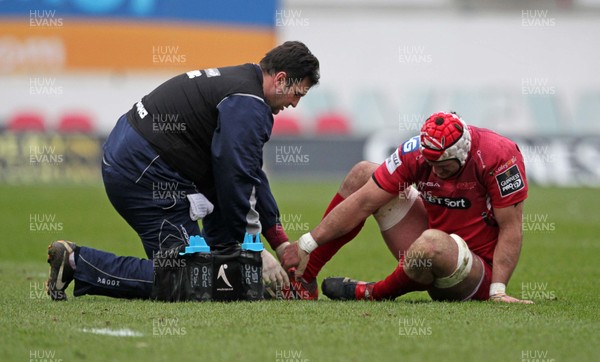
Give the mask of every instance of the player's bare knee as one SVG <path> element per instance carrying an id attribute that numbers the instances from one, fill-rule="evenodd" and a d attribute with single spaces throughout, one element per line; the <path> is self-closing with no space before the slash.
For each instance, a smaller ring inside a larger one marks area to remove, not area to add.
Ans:
<path id="1" fill-rule="evenodd" d="M 409 250 L 414 248 L 414 251 L 419 251 L 426 254 L 429 258 L 433 258 L 438 255 L 442 253 L 444 249 L 442 244 L 447 236 L 444 232 L 434 229 L 427 229 L 417 238 Z"/>
<path id="2" fill-rule="evenodd" d="M 410 278 L 424 284 L 429 284 L 433 282 L 434 278 L 433 270 L 435 258 L 439 256 L 441 252 L 437 243 L 426 237 L 419 237 L 404 253 L 401 262 L 404 271 Z"/>
<path id="3" fill-rule="evenodd" d="M 405 253 L 405 259 L 408 261 L 412 261 L 417 259 L 433 261 L 438 257 L 443 254 L 444 250 L 443 246 L 441 244 L 445 233 L 438 230 L 428 229 L 422 233 Z"/>
<path id="4" fill-rule="evenodd" d="M 378 166 L 377 164 L 370 162 L 366 161 L 362 161 L 353 166 L 353 167 L 344 179 L 342 184 L 339 190 L 339 194 L 345 197 L 349 196 L 360 188 L 366 183 Z"/>
<path id="5" fill-rule="evenodd" d="M 438 243 L 444 240 L 448 237 L 448 234 L 442 231 L 435 229 L 428 229 L 423 232 L 419 238 L 419 239 L 423 239 L 429 242 L 430 243 Z"/>

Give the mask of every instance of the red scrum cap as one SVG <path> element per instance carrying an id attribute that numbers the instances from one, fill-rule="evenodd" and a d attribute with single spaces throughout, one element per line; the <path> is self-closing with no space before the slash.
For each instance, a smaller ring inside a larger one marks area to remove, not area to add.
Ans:
<path id="1" fill-rule="evenodd" d="M 420 152 L 428 161 L 443 161 L 449 159 L 457 159 L 462 167 L 465 164 L 471 147 L 471 137 L 466 123 L 455 114 L 446 112 L 439 112 L 433 114 L 427 119 L 422 127 L 420 137 Z"/>

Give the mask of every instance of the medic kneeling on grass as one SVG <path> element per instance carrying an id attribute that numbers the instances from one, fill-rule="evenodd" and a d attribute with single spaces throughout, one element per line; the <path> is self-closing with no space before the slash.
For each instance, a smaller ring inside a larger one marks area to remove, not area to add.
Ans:
<path id="1" fill-rule="evenodd" d="M 387 278 L 378 282 L 363 282 L 345 278 L 326 278 L 322 284 L 322 292 L 331 299 L 348 300 L 377 300 L 392 299 L 412 291 L 427 291 L 433 300 L 492 300 L 502 302 L 533 303 L 508 296 L 505 290 L 518 261 L 522 243 L 522 221 L 523 205 L 528 189 L 522 154 L 514 142 L 489 130 L 467 125 L 454 113 L 439 112 L 432 115 L 425 121 L 420 134 L 404 143 L 381 165 L 362 161 L 354 167 L 331 202 L 324 218 L 316 228 L 285 249 L 283 257 L 284 268 L 296 267 L 296 278 L 308 284 L 314 283 L 321 268 L 342 246 L 357 235 L 368 216 L 373 215 L 378 223 L 383 237 L 391 251 L 399 260 L 399 265 Z"/>

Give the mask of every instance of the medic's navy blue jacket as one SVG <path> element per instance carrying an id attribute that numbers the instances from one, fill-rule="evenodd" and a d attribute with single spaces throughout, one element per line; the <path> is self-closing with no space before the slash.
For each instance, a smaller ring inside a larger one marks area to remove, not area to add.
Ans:
<path id="1" fill-rule="evenodd" d="M 279 223 L 279 211 L 262 168 L 263 160 L 263 145 L 269 140 L 274 121 L 270 106 L 265 102 L 262 85 L 263 79 L 261 68 L 254 63 L 236 66 L 190 71 L 168 80 L 137 102 L 127 114 L 128 121 L 153 147 L 164 161 L 176 171 L 193 182 L 198 190 L 206 196 L 215 206 L 223 223 L 230 225 L 230 235 L 219 243 L 241 242 L 245 232 L 253 234 L 262 232 L 274 248 L 287 239 Z"/>

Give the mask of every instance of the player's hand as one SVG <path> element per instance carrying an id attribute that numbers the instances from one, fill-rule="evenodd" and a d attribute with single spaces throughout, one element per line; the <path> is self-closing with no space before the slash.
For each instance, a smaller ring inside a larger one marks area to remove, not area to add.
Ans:
<path id="1" fill-rule="evenodd" d="M 291 268 L 296 267 L 300 264 L 300 259 L 298 253 L 298 246 L 297 242 L 294 242 L 285 247 L 283 251 L 282 256 L 280 260 L 284 269 L 288 270 Z"/>
<path id="2" fill-rule="evenodd" d="M 290 242 L 286 241 L 287 242 L 284 242 L 276 248 L 276 254 L 279 261 L 283 261 L 283 257 L 285 249 L 290 245 L 291 245 Z"/>
<path id="3" fill-rule="evenodd" d="M 298 247 L 298 243 L 294 242 L 285 248 L 283 255 L 282 262 L 284 270 L 288 270 L 291 268 L 295 268 L 295 278 L 297 279 L 301 278 L 308 263 L 309 259 L 309 254 L 305 251 Z"/>
<path id="4" fill-rule="evenodd" d="M 495 302 L 512 303 L 530 304 L 534 304 L 534 302 L 529 300 L 523 300 L 512 297 L 504 293 L 498 293 L 491 296 L 490 295 L 490 300 Z"/>
<path id="5" fill-rule="evenodd" d="M 287 274 L 280 264 L 271 253 L 264 249 L 263 249 L 261 253 L 262 261 L 262 271 L 263 279 L 266 285 L 274 283 L 276 285 L 284 286 L 285 287 L 289 287 L 289 278 Z"/>

